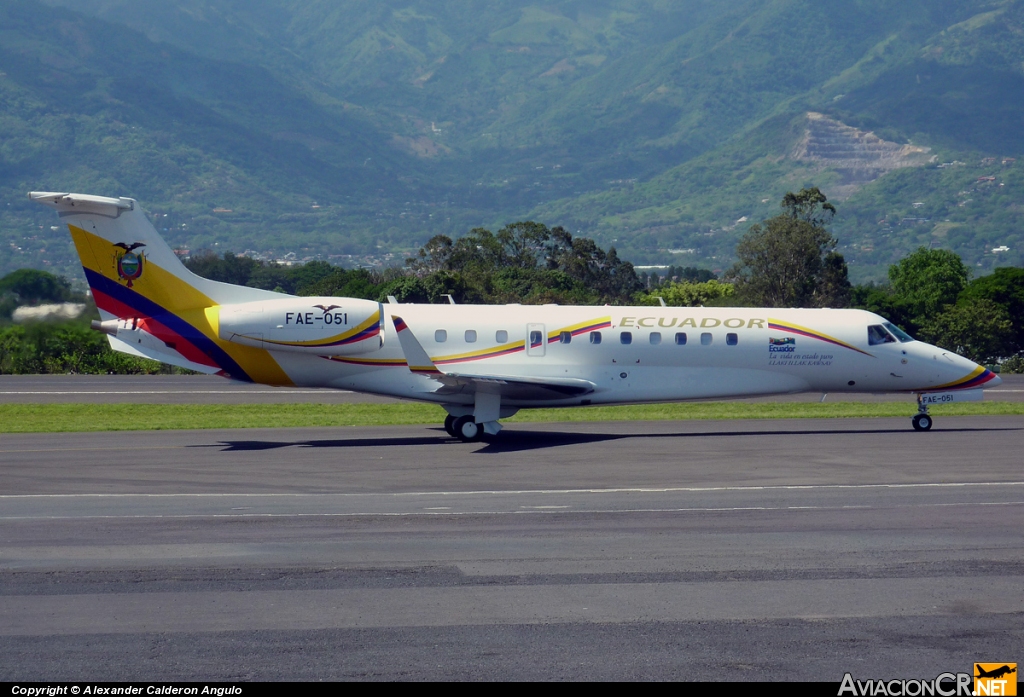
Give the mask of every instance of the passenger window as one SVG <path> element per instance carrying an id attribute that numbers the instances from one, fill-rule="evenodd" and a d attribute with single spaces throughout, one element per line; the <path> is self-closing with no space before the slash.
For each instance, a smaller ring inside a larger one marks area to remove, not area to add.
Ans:
<path id="1" fill-rule="evenodd" d="M 602 338 L 601 332 L 593 331 L 595 332 L 590 332 L 590 344 L 601 344 Z"/>
<path id="2" fill-rule="evenodd" d="M 631 332 L 620 332 L 620 340 L 621 344 L 627 345 L 632 343 L 632 336 Z"/>
<path id="3" fill-rule="evenodd" d="M 530 345 L 533 347 L 542 346 L 542 333 L 539 331 L 530 331 Z"/>
<path id="4" fill-rule="evenodd" d="M 477 334 L 476 330 L 465 330 L 465 342 L 470 343 L 476 342 L 477 338 Z"/>
<path id="5" fill-rule="evenodd" d="M 888 343 L 895 343 L 896 339 L 892 335 L 888 333 L 882 325 L 872 325 L 867 327 L 868 333 L 868 341 L 869 345 L 878 345 Z"/>
<path id="6" fill-rule="evenodd" d="M 447 334 L 446 330 L 439 329 L 435 331 L 435 342 L 440 343 L 444 343 L 447 339 Z"/>
<path id="7" fill-rule="evenodd" d="M 662 340 L 662 336 L 660 332 L 652 332 L 650 335 L 650 345 L 659 345 Z"/>
<path id="8" fill-rule="evenodd" d="M 675 344 L 681 346 L 686 345 L 687 341 L 687 334 L 681 332 L 675 334 Z"/>
<path id="9" fill-rule="evenodd" d="M 711 333 L 701 333 L 701 344 L 705 346 L 711 345 L 713 340 Z"/>
<path id="10" fill-rule="evenodd" d="M 564 331 L 559 333 L 559 341 L 564 344 L 570 344 L 572 336 L 570 332 Z"/>
<path id="11" fill-rule="evenodd" d="M 505 330 L 498 330 L 495 335 L 497 343 L 506 343 L 508 340 L 508 332 Z"/>
<path id="12" fill-rule="evenodd" d="M 738 335 L 735 333 L 727 333 L 726 337 L 727 345 L 732 346 L 737 345 L 738 341 Z"/>

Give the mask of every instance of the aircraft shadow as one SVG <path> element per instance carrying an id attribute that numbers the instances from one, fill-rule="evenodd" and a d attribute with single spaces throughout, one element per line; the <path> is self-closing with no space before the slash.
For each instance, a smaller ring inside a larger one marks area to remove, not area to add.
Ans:
<path id="1" fill-rule="evenodd" d="M 219 448 L 222 452 L 245 451 L 259 451 L 295 447 L 318 448 L 338 448 L 404 446 L 431 445 L 442 445 L 454 440 L 446 435 L 442 438 L 432 437 L 396 437 L 339 439 L 321 440 L 293 441 L 221 441 L 217 443 L 191 445 L 185 447 L 200 448 Z"/>
<path id="2" fill-rule="evenodd" d="M 777 436 L 810 436 L 856 434 L 883 434 L 906 433 L 909 429 L 901 428 L 880 429 L 876 429 L 772 431 L 774 430 L 744 431 L 721 431 L 665 433 L 606 434 L 556 433 L 536 431 L 504 431 L 497 437 L 485 443 L 484 447 L 475 452 L 484 454 L 513 452 L 559 446 L 627 439 L 648 439 L 731 438 Z M 954 433 L 959 432 L 1015 431 L 1024 429 L 1015 427 L 1001 428 L 970 428 L 942 429 L 942 432 Z"/>
<path id="3" fill-rule="evenodd" d="M 506 430 L 497 436 L 479 443 L 478 454 L 494 454 L 525 451 L 630 439 L 746 438 L 784 435 L 789 436 L 856 435 L 870 435 L 908 433 L 907 428 L 865 428 L 861 429 L 793 430 L 729 430 L 696 432 L 623 434 Z M 272 450 L 291 447 L 332 449 L 370 447 L 431 446 L 450 446 L 459 442 L 438 428 L 434 428 L 438 436 L 362 438 L 289 441 L 266 441 L 258 440 L 232 441 L 186 446 L 200 448 L 216 448 L 223 452 Z M 1024 430 L 1020 427 L 982 427 L 978 428 L 941 428 L 934 433 L 974 433 Z"/>

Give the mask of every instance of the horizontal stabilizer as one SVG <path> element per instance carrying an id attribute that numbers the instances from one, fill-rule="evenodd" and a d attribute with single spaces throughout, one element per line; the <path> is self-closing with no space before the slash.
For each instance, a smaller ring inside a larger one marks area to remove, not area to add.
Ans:
<path id="1" fill-rule="evenodd" d="M 29 200 L 54 208 L 59 212 L 92 213 L 116 219 L 123 211 L 134 211 L 135 201 L 129 198 L 114 198 L 84 194 L 49 192 L 29 192 Z"/>

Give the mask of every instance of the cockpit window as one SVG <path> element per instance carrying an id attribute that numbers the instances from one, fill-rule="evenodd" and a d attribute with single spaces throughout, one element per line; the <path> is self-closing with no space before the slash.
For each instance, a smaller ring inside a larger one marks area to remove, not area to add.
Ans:
<path id="1" fill-rule="evenodd" d="M 868 333 L 868 339 L 869 345 L 878 345 L 888 343 L 895 343 L 896 339 L 881 325 L 872 325 L 867 327 Z"/>
<path id="2" fill-rule="evenodd" d="M 913 337 L 900 329 L 895 325 L 891 323 L 885 323 L 883 326 L 891 333 L 897 337 L 901 343 L 905 343 L 914 341 Z"/>

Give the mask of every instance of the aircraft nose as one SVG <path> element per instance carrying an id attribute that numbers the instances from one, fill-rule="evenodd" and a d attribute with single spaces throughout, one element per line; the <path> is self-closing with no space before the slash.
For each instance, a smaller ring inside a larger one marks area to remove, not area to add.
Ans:
<path id="1" fill-rule="evenodd" d="M 939 382 L 933 388 L 971 389 L 976 388 L 990 388 L 999 385 L 1002 381 L 997 374 L 983 366 L 952 352 L 936 347 L 928 347 L 933 350 L 932 359 L 929 363 L 937 369 L 935 375 Z"/>

